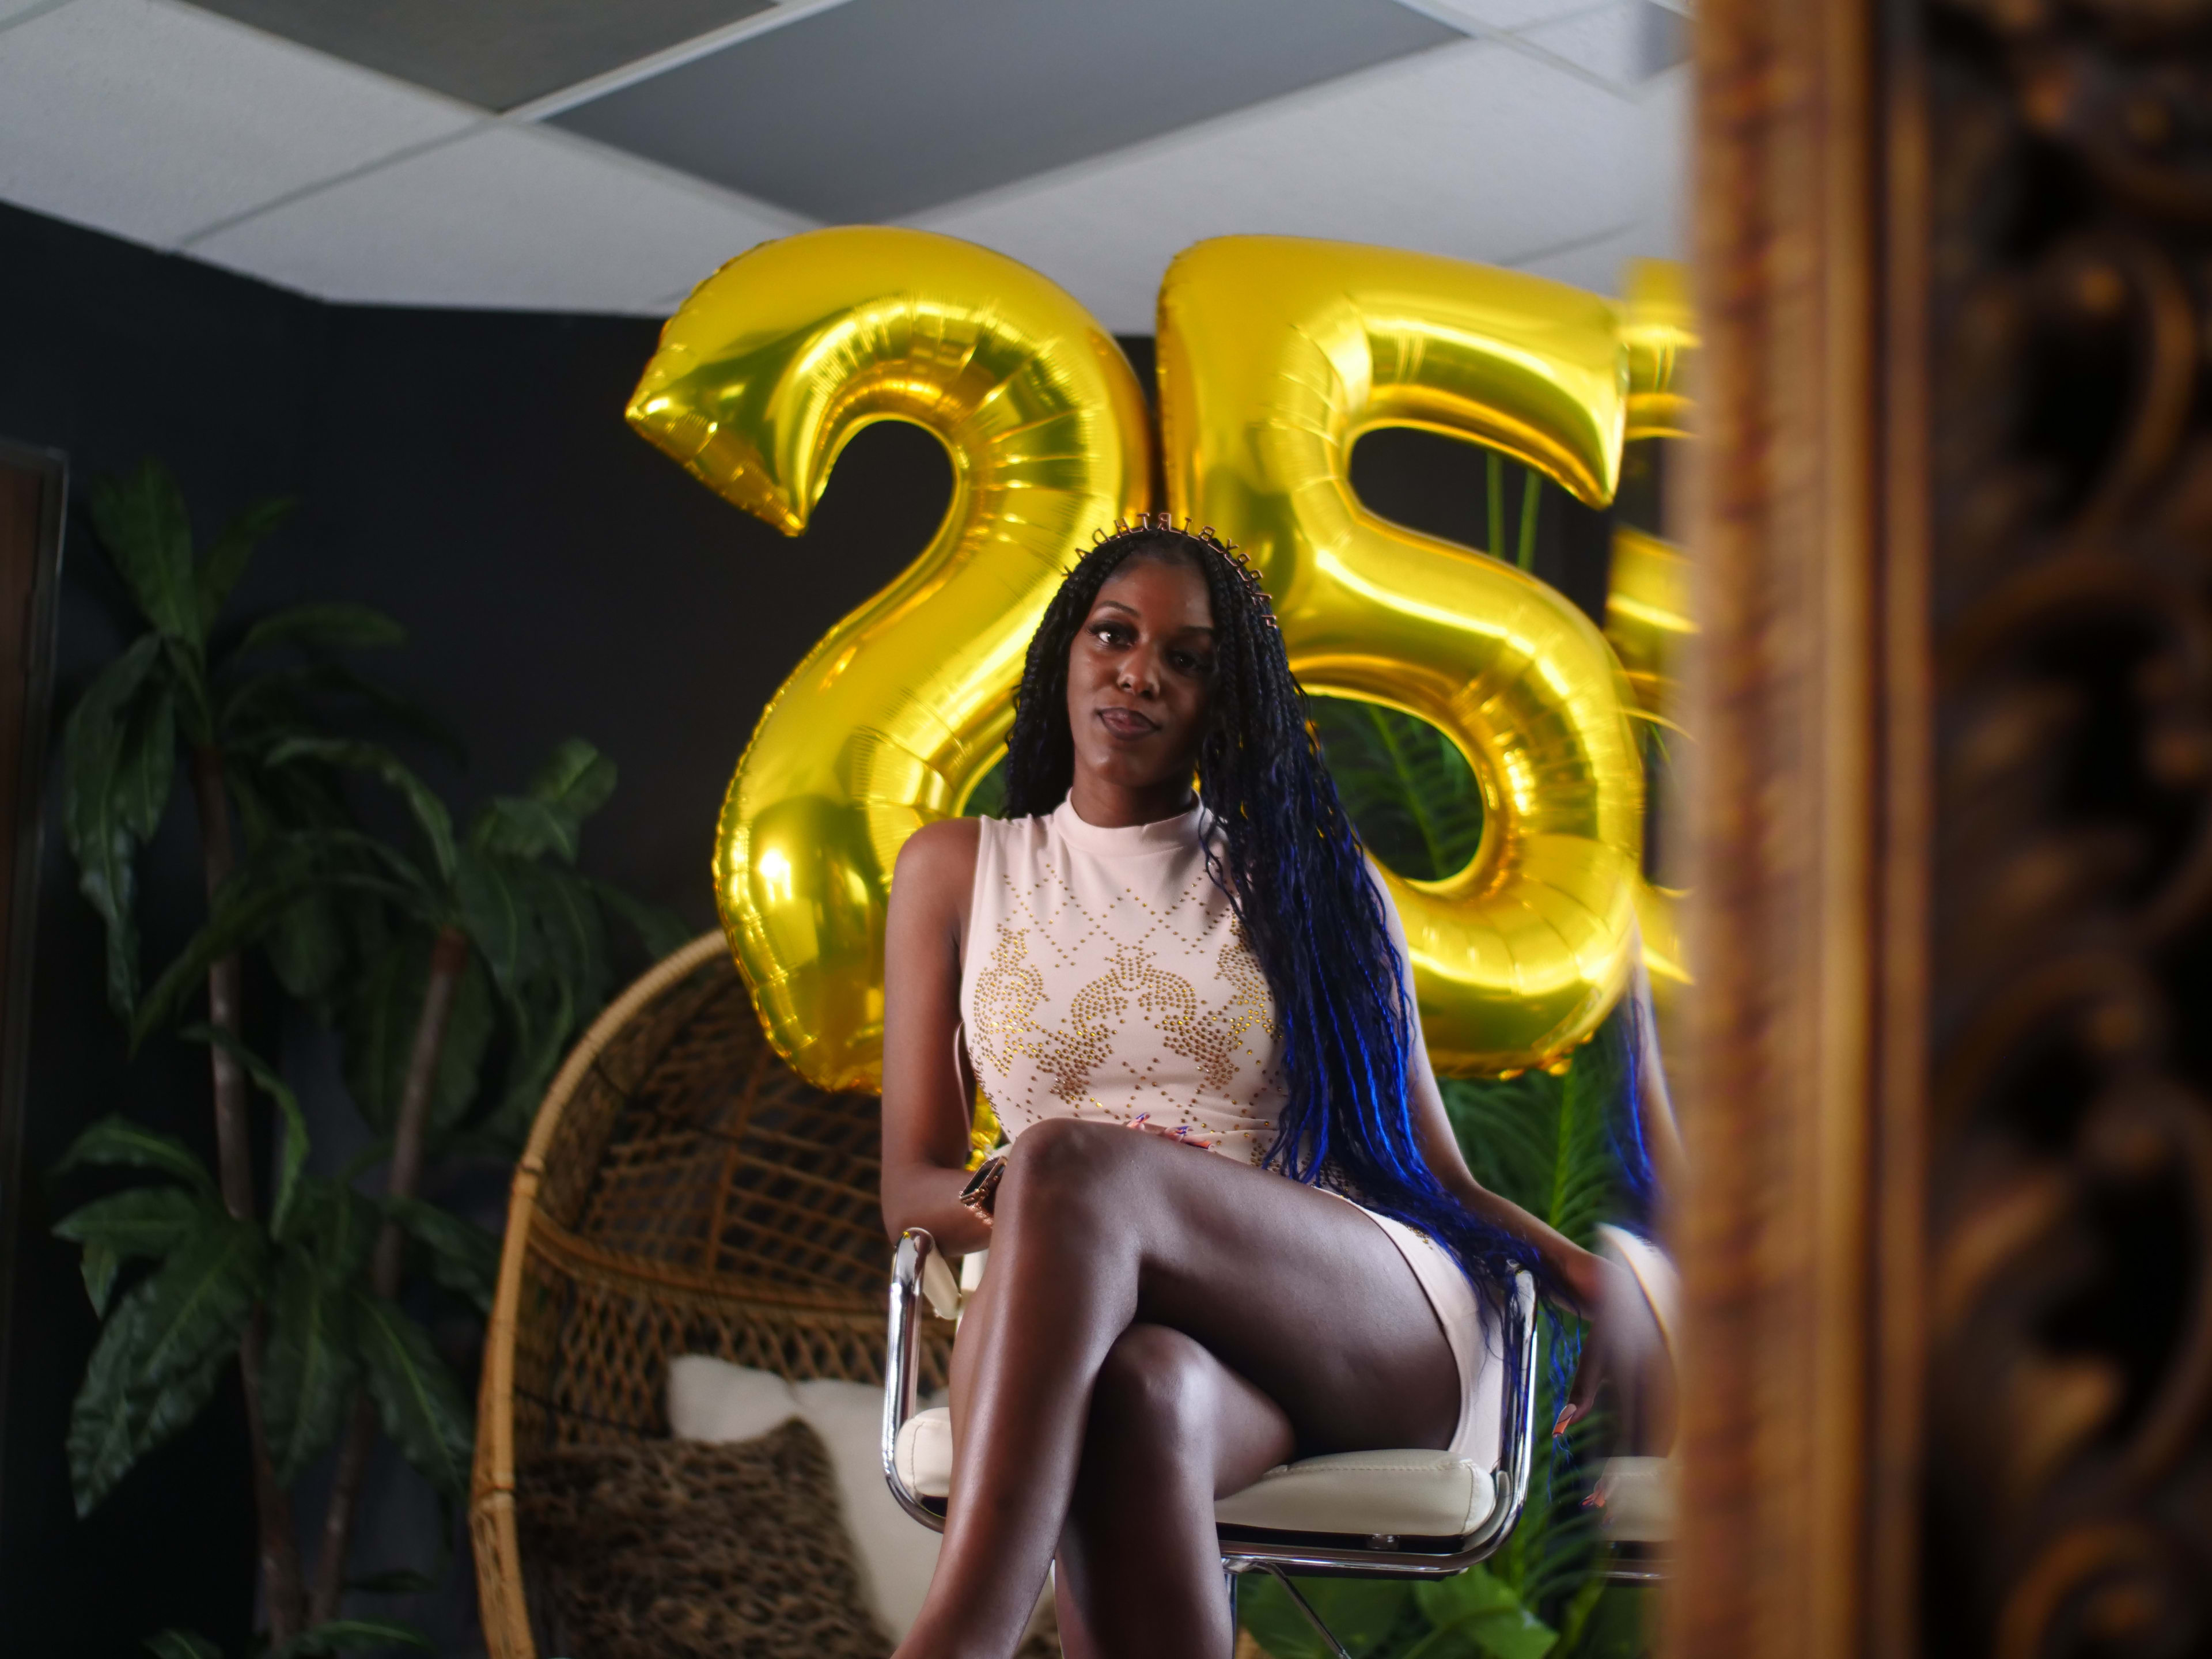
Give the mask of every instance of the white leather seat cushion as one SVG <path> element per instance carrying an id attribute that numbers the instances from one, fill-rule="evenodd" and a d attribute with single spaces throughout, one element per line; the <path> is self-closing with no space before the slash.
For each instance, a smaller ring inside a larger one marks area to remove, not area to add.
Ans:
<path id="1" fill-rule="evenodd" d="M 1496 1484 L 1491 1471 L 1437 1450 L 1384 1450 L 1330 1455 L 1276 1468 L 1253 1486 L 1216 1503 L 1217 1522 L 1224 1525 L 1285 1531 L 1431 1537 L 1462 1536 L 1486 1520 L 1496 1503 Z M 902 1475 L 918 1495 L 940 1499 L 949 1494 L 952 1462 L 950 1413 L 943 1408 L 919 1413 L 903 1425 L 896 1455 Z"/>

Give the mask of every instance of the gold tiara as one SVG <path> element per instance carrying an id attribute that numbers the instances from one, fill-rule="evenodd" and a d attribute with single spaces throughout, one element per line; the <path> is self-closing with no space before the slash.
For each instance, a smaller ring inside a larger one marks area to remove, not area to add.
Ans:
<path id="1" fill-rule="evenodd" d="M 1127 535 L 1151 532 L 1176 534 L 1200 543 L 1213 550 L 1230 564 L 1261 603 L 1264 620 L 1270 628 L 1279 627 L 1272 611 L 1272 603 L 1249 560 L 1238 545 L 1222 538 L 1212 526 L 1197 526 L 1187 514 L 1179 524 L 1173 514 L 1165 512 L 1138 514 L 1133 522 L 1126 518 L 1117 518 L 1110 532 L 1103 528 L 1094 530 L 1091 539 L 1095 547 Z"/>

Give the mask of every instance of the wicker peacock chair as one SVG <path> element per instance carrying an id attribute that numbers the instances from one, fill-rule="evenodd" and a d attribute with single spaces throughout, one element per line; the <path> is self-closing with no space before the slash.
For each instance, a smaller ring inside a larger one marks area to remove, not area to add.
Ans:
<path id="1" fill-rule="evenodd" d="M 516 1493 L 538 1453 L 575 1445 L 665 1437 L 666 1368 L 674 1356 L 701 1352 L 800 1380 L 823 1377 L 882 1382 L 888 1248 L 878 1212 L 878 1103 L 872 1097 L 823 1092 L 805 1084 L 770 1049 L 720 934 L 706 935 L 653 969 L 611 1006 L 580 1042 L 551 1085 L 516 1173 L 483 1376 L 471 1511 L 484 1635 L 492 1659 L 541 1659 L 532 1629 L 530 1567 L 517 1542 Z M 934 1326 L 924 1338 L 925 1387 L 942 1384 L 951 1328 Z"/>

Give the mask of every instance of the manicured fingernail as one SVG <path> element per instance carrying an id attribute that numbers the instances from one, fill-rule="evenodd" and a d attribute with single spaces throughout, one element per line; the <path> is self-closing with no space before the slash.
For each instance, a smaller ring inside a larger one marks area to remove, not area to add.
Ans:
<path id="1" fill-rule="evenodd" d="M 1128 1122 L 1127 1127 L 1136 1128 L 1146 1122 L 1149 1117 L 1149 1113 L 1139 1115 Z"/>

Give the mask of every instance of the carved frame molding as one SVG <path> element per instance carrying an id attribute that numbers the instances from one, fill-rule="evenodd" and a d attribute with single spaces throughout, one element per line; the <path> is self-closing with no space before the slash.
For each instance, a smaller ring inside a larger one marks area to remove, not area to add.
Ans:
<path id="1" fill-rule="evenodd" d="M 1694 1174 L 1676 1225 L 1689 1295 L 1683 1570 L 1668 1614 L 1677 1655 L 2187 1654 L 2212 1644 L 2212 4 L 2206 0 L 1706 0 L 1698 11 L 1698 263 L 1707 335 L 1705 445 L 1695 530 L 1706 650 L 1693 689 L 1699 995 L 1690 1000 L 1685 1118 Z"/>

